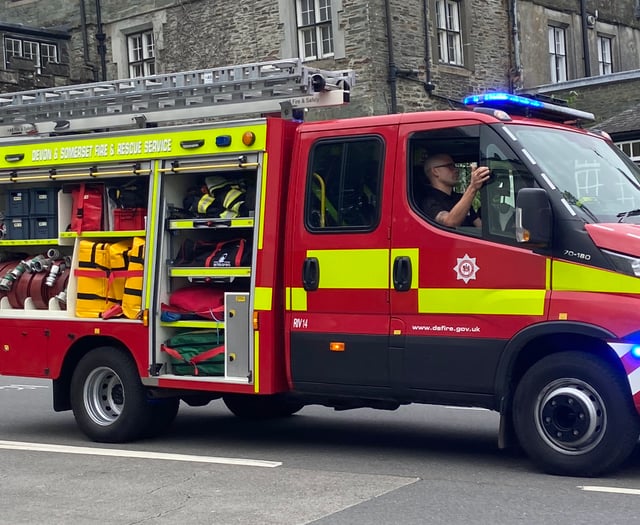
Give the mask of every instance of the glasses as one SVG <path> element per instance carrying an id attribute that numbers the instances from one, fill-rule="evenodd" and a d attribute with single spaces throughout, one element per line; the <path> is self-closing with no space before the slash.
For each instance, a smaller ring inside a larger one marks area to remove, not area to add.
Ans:
<path id="1" fill-rule="evenodd" d="M 452 169 L 457 169 L 455 163 L 446 163 L 448 164 L 443 164 L 435 166 L 432 167 L 432 169 L 443 167 L 449 168 Z"/>

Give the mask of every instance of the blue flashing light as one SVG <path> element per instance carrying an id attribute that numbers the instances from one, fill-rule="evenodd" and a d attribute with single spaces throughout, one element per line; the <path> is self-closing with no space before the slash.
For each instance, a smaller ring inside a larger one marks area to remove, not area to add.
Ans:
<path id="1" fill-rule="evenodd" d="M 230 135 L 219 135 L 221 136 L 216 136 L 216 141 L 215 139 L 216 146 L 221 147 L 227 147 L 231 145 L 232 140 Z"/>
<path id="2" fill-rule="evenodd" d="M 640 345 L 635 345 L 631 348 L 630 353 L 634 358 L 640 359 Z"/>
<path id="3" fill-rule="evenodd" d="M 507 93 L 502 93 L 499 92 L 495 93 L 488 93 L 481 95 L 474 95 L 463 98 L 463 105 L 479 105 L 488 102 L 501 102 L 509 104 L 519 105 L 525 107 L 541 108 L 545 106 L 541 101 Z"/>
<path id="4" fill-rule="evenodd" d="M 580 121 L 582 120 L 591 121 L 595 120 L 595 116 L 591 113 L 537 99 L 531 97 L 499 92 L 487 93 L 480 95 L 473 95 L 465 97 L 462 102 L 466 106 L 476 106 L 475 110 L 484 112 L 486 108 L 493 109 L 498 109 L 509 113 L 516 114 L 558 122 L 565 123 Z"/>

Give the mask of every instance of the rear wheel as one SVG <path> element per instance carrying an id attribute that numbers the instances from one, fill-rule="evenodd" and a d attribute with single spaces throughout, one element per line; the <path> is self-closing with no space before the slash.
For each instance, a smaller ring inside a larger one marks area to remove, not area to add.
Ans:
<path id="1" fill-rule="evenodd" d="M 535 364 L 525 373 L 516 390 L 513 406 L 513 421 L 520 444 L 532 460 L 544 471 L 554 474 L 578 476 L 597 476 L 614 470 L 630 455 L 636 445 L 640 431 L 640 420 L 633 404 L 626 378 L 613 367 L 597 356 L 579 352 L 562 352 L 545 358 Z"/>
<path id="2" fill-rule="evenodd" d="M 147 395 L 138 375 L 135 363 L 129 355 L 120 349 L 112 347 L 100 347 L 86 354 L 79 362 L 73 374 L 71 382 L 71 403 L 74 416 L 79 427 L 93 441 L 114 443 L 130 441 L 142 436 L 149 427 L 153 415 Z M 169 418 L 170 410 L 164 412 L 165 420 Z"/>
<path id="3" fill-rule="evenodd" d="M 228 394 L 223 396 L 223 400 L 228 409 L 236 416 L 249 419 L 270 419 L 286 417 L 293 415 L 304 407 L 303 403 L 299 402 L 278 394 L 265 396 L 259 395 Z"/>

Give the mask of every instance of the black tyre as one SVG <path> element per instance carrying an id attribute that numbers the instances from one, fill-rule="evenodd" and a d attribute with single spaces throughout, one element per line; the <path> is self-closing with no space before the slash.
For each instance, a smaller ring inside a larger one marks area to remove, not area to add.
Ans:
<path id="1" fill-rule="evenodd" d="M 626 378 L 613 367 L 595 355 L 572 351 L 551 355 L 536 363 L 525 373 L 516 390 L 513 406 L 513 420 L 517 436 L 522 447 L 535 464 L 545 471 L 552 474 L 590 477 L 602 475 L 615 469 L 628 458 L 637 443 L 640 432 L 640 420 L 633 404 Z"/>
<path id="2" fill-rule="evenodd" d="M 165 399 L 151 399 L 147 401 L 147 405 L 150 415 L 147 428 L 143 432 L 142 437 L 154 437 L 165 433 L 172 425 L 178 413 L 180 401 L 179 398 L 169 398 Z"/>
<path id="3" fill-rule="evenodd" d="M 74 416 L 79 427 L 92 441 L 113 443 L 126 442 L 139 438 L 149 429 L 153 411 L 137 372 L 137 368 L 132 358 L 125 352 L 117 348 L 109 347 L 101 347 L 91 351 L 80 360 L 73 374 L 71 384 L 71 403 Z"/>
<path id="4" fill-rule="evenodd" d="M 242 418 L 253 419 L 270 419 L 287 417 L 293 415 L 304 407 L 304 404 L 281 395 L 251 395 L 229 394 L 223 396 L 223 400 L 228 409 L 235 415 Z"/>

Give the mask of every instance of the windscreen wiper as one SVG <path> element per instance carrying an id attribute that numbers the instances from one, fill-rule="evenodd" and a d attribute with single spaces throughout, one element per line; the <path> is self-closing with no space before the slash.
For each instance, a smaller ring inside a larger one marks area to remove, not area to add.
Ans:
<path id="1" fill-rule="evenodd" d="M 624 221 L 627 217 L 640 215 L 640 209 L 635 209 L 624 212 L 619 213 L 615 216 L 619 218 L 618 222 L 620 223 L 624 222 Z"/>

